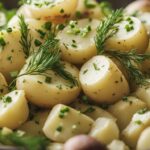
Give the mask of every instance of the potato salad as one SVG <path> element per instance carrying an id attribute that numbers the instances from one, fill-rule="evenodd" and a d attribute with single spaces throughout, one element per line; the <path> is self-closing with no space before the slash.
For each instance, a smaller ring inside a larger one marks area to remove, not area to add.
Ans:
<path id="1" fill-rule="evenodd" d="M 10 146 L 18 148 L 23 148 L 27 150 L 146 150 L 150 149 L 150 43 L 150 0 L 138 0 L 121 9 L 114 9 L 109 2 L 105 1 L 100 2 L 93 0 L 21 0 L 18 5 L 21 6 L 13 10 L 6 10 L 0 3 L 0 146 Z"/>

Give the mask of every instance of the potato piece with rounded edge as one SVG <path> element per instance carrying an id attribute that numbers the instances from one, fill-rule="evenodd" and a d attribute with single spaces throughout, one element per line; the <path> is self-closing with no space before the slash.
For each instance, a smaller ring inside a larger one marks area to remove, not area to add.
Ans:
<path id="1" fill-rule="evenodd" d="M 137 148 L 135 149 L 140 150 L 148 150 L 150 147 L 150 140 L 149 142 L 150 136 L 150 127 L 149 127 L 145 129 L 141 134 L 138 140 L 137 144 Z"/>
<path id="2" fill-rule="evenodd" d="M 30 18 L 25 18 L 24 20 L 25 22 L 28 27 L 29 31 L 29 36 L 31 36 L 27 38 L 31 38 L 31 49 L 30 47 L 31 52 L 34 51 L 36 51 L 41 44 L 43 44 L 48 35 L 52 28 L 52 26 L 51 22 L 47 21 L 49 22 L 42 20 L 38 20 Z M 20 20 L 18 16 L 15 16 L 9 21 L 7 26 L 14 29 L 19 29 L 20 31 Z"/>
<path id="3" fill-rule="evenodd" d="M 27 134 L 34 135 L 42 135 L 44 134 L 42 130 L 43 127 L 46 120 L 48 116 L 50 111 L 43 111 L 36 113 L 34 117 L 32 118 L 33 119 L 26 122 L 21 126 L 20 126 L 19 130 L 25 131 Z"/>
<path id="4" fill-rule="evenodd" d="M 9 92 L 8 87 L 8 85 L 5 78 L 1 72 L 0 74 L 0 96 L 1 96 Z"/>
<path id="5" fill-rule="evenodd" d="M 0 11 L 0 27 L 4 27 L 2 26 L 6 25 L 7 22 L 5 13 L 4 13 Z"/>
<path id="6" fill-rule="evenodd" d="M 124 52 L 128 52 L 134 49 L 138 52 L 136 53 L 144 53 L 146 50 L 148 46 L 149 42 L 149 38 L 146 30 L 144 26 L 141 21 L 137 18 L 133 17 L 126 17 L 122 22 L 118 23 L 118 32 L 112 37 L 107 40 L 105 46 L 106 44 L 106 49 L 111 50 L 119 50 Z"/>
<path id="7" fill-rule="evenodd" d="M 81 100 L 77 100 L 70 106 L 81 112 L 90 117 L 94 120 L 95 120 L 101 117 L 104 117 L 116 120 L 116 119 L 113 115 L 99 107 L 92 105 L 83 103 Z"/>
<path id="8" fill-rule="evenodd" d="M 108 143 L 112 142 L 112 140 L 120 138 L 119 137 L 119 130 L 117 125 L 115 121 L 112 119 L 101 117 L 103 118 L 98 118 L 93 125 L 93 126 L 89 134 L 91 136 L 98 140 L 100 142 L 104 144 L 110 144 Z"/>
<path id="9" fill-rule="evenodd" d="M 47 147 L 47 150 L 64 150 L 63 147 L 64 145 L 61 143 L 51 143 L 50 146 Z"/>
<path id="10" fill-rule="evenodd" d="M 128 126 L 123 130 L 122 135 L 122 139 L 131 147 L 135 148 L 137 143 L 137 141 L 140 136 L 140 135 L 144 129 L 148 127 L 149 125 L 150 127 L 150 111 L 147 111 L 146 113 L 146 109 L 141 109 L 143 110 L 140 110 L 135 114 L 134 115 L 132 118 L 132 119 Z"/>
<path id="11" fill-rule="evenodd" d="M 81 134 L 87 134 L 90 130 L 94 121 L 92 119 L 76 110 L 67 106 L 60 104 L 59 104 L 54 107 L 49 115 L 48 119 L 47 119 L 43 128 L 43 131 L 46 136 L 47 137 L 52 140 L 56 142 L 64 142 L 68 140 L 70 138 L 76 135 Z"/>
<path id="12" fill-rule="evenodd" d="M 100 21 L 93 19 L 92 20 L 88 19 L 82 19 L 78 21 L 70 21 L 68 25 L 63 30 L 58 33 L 57 37 L 60 41 L 60 46 L 62 53 L 62 59 L 72 63 L 75 64 L 82 64 L 92 57 L 96 55 L 97 53 L 96 47 L 95 45 L 94 38 L 96 34 L 96 29 L 99 24 Z M 73 29 L 72 27 L 73 25 Z"/>
<path id="13" fill-rule="evenodd" d="M 117 123 L 120 129 L 123 130 L 130 122 L 132 118 L 132 117 L 139 109 L 146 108 L 146 104 L 137 98 L 136 97 L 128 96 L 130 97 L 125 97 L 120 101 L 109 107 L 108 111 L 116 117 L 117 121 Z M 124 114 L 125 111 L 126 114 L 123 117 L 122 114 Z"/>
<path id="14" fill-rule="evenodd" d="M 10 81 L 11 78 L 10 73 L 15 71 L 19 71 L 23 66 L 25 63 L 25 55 L 23 51 L 20 43 L 19 42 L 21 37 L 20 30 L 18 29 L 12 29 L 12 32 L 8 32 L 5 30 L 0 31 L 0 38 L 3 42 L 3 46 L 1 47 L 0 56 L 0 72 L 5 76 L 6 80 Z"/>
<path id="15" fill-rule="evenodd" d="M 146 103 L 148 108 L 150 108 L 150 79 L 147 79 L 148 84 L 147 85 L 143 85 L 139 86 L 133 94 L 140 99 Z"/>
<path id="16" fill-rule="evenodd" d="M 32 0 L 31 3 L 32 4 L 26 4 L 26 6 L 32 17 L 33 18 L 38 19 L 42 19 L 47 21 L 51 21 L 56 23 L 60 23 L 65 21 L 71 17 L 75 12 L 75 10 L 77 6 L 78 0 L 58 0 L 51 2 L 53 1 L 47 0 L 41 0 L 37 2 L 37 0 Z"/>
<path id="17" fill-rule="evenodd" d="M 118 140 L 114 140 L 107 146 L 108 150 L 129 150 L 129 147 L 122 141 Z"/>
<path id="18" fill-rule="evenodd" d="M 74 66 L 66 62 L 64 62 L 64 64 L 65 70 L 72 74 L 72 76 L 73 76 L 77 79 L 78 83 L 78 86 L 74 86 L 66 80 L 61 77 L 53 71 L 49 71 L 45 72 L 50 76 L 48 77 L 46 77 L 42 75 L 26 75 L 18 78 L 16 83 L 17 89 L 20 89 L 25 91 L 27 99 L 32 103 L 40 107 L 45 107 L 49 108 L 54 106 L 57 104 L 69 104 L 73 102 L 78 96 L 80 93 L 81 89 L 80 84 L 78 80 L 79 72 L 79 70 Z M 25 72 L 26 66 L 25 64 L 25 66 L 20 73 L 21 74 L 23 74 Z"/>
<path id="19" fill-rule="evenodd" d="M 139 0 L 135 1 L 131 3 L 125 8 L 125 12 L 130 15 L 136 14 L 135 15 L 140 11 L 141 12 L 150 12 L 150 1 L 148 0 Z"/>
<path id="20" fill-rule="evenodd" d="M 129 86 L 127 82 L 127 81 L 122 73 L 114 63 L 111 59 L 105 56 L 95 56 L 83 65 L 80 71 L 79 77 L 84 93 L 93 100 L 93 101 L 101 104 L 102 103 L 106 103 L 111 104 L 117 101 L 128 94 L 129 92 Z"/>
<path id="21" fill-rule="evenodd" d="M 24 91 L 20 90 L 16 90 L 8 94 L 1 98 L 0 105 L 0 127 L 7 127 L 12 129 L 16 129 L 17 128 L 27 120 L 29 112 L 27 101 L 25 97 L 25 95 Z"/>

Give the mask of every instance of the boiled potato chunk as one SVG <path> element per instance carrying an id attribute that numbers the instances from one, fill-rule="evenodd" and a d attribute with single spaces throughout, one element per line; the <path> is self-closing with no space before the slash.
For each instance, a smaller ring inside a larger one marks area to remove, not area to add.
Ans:
<path id="1" fill-rule="evenodd" d="M 146 104 L 137 98 L 135 97 L 129 96 L 131 97 L 125 97 L 120 101 L 115 104 L 110 106 L 108 110 L 109 110 L 109 112 L 113 114 L 117 119 L 117 123 L 119 127 L 121 130 L 125 128 L 129 123 L 131 121 L 132 117 L 138 110 L 146 107 Z M 126 113 L 123 117 L 122 114 L 125 112 Z"/>
<path id="2" fill-rule="evenodd" d="M 6 18 L 5 13 L 4 13 L 0 11 L 0 27 L 3 27 L 6 23 L 7 22 Z"/>
<path id="3" fill-rule="evenodd" d="M 67 106 L 61 104 L 57 104 L 52 110 L 43 128 L 43 131 L 46 136 L 47 137 L 52 140 L 56 142 L 64 142 L 68 140 L 70 138 L 76 135 L 81 134 L 87 134 L 90 130 L 92 126 L 93 122 L 93 120 L 76 110 Z"/>
<path id="4" fill-rule="evenodd" d="M 139 111 L 135 114 L 134 115 L 132 118 L 132 119 L 128 126 L 123 130 L 122 135 L 123 140 L 130 146 L 134 148 L 136 146 L 138 138 L 140 137 L 140 135 L 144 129 L 148 127 L 149 125 L 150 127 L 150 111 L 146 111 L 146 109 L 143 109 Z"/>
<path id="5" fill-rule="evenodd" d="M 112 37 L 107 40 L 105 46 L 106 44 L 106 49 L 111 50 L 117 50 L 125 52 L 128 52 L 134 49 L 139 53 L 144 53 L 148 47 L 149 39 L 147 32 L 144 26 L 141 21 L 137 18 L 133 17 L 125 17 L 124 20 L 117 25 L 118 27 L 118 32 Z"/>
<path id="6" fill-rule="evenodd" d="M 8 93 L 9 89 L 8 91 L 8 85 L 5 78 L 2 74 L 1 72 L 0 75 L 0 96 L 4 95 L 4 94 Z"/>
<path id="7" fill-rule="evenodd" d="M 18 29 L 12 29 L 12 32 L 8 32 L 5 30 L 0 31 L 0 39 L 2 44 L 0 46 L 0 72 L 4 75 L 7 80 L 10 80 L 11 78 L 10 73 L 15 71 L 19 71 L 23 66 L 25 63 L 25 55 L 22 49 L 22 47 L 20 43 L 19 42 L 21 37 L 20 30 Z"/>
<path id="8" fill-rule="evenodd" d="M 64 22 L 65 20 L 70 18 L 75 12 L 75 10 L 77 6 L 78 0 L 57 0 L 52 2 L 51 0 L 39 0 L 37 3 L 37 0 L 32 0 L 31 3 L 26 6 L 27 7 L 29 12 L 30 12 L 32 17 L 36 19 L 40 19 L 47 20 L 57 23 Z"/>
<path id="9" fill-rule="evenodd" d="M 37 113 L 33 116 L 32 120 L 30 120 L 24 123 L 19 129 L 19 130 L 24 131 L 28 134 L 33 135 L 43 135 L 43 133 L 42 129 L 47 118 L 49 114 L 49 111 L 42 111 Z"/>
<path id="10" fill-rule="evenodd" d="M 98 140 L 100 142 L 104 144 L 108 144 L 114 140 L 114 139 L 118 139 L 119 137 L 119 131 L 118 127 L 116 123 L 113 119 L 105 118 L 101 117 L 103 118 L 98 118 L 93 125 L 93 126 L 89 134 L 91 136 Z"/>
<path id="11" fill-rule="evenodd" d="M 139 12 L 150 12 L 150 1 L 148 0 L 138 0 L 136 1 L 135 1 L 131 3 L 125 8 L 125 12 L 130 15 L 134 15 L 135 13 L 135 15 Z"/>
<path id="12" fill-rule="evenodd" d="M 118 140 L 114 140 L 107 146 L 108 150 L 129 150 L 129 147 L 122 141 Z"/>
<path id="13" fill-rule="evenodd" d="M 84 64 L 81 69 L 80 71 L 80 75 L 79 76 L 82 87 L 85 94 L 93 100 L 93 101 L 101 104 L 102 103 L 109 103 L 109 104 L 113 103 L 117 101 L 129 93 L 129 86 L 124 76 L 118 68 L 111 59 L 105 56 L 95 56 Z"/>
<path id="14" fill-rule="evenodd" d="M 24 91 L 20 90 L 16 90 L 10 93 L 1 98 L 0 103 L 0 128 L 5 127 L 12 128 L 10 129 L 15 129 L 17 128 L 27 120 L 29 112 L 28 107 L 27 100 L 26 100 Z"/>
<path id="15" fill-rule="evenodd" d="M 148 150 L 150 147 L 150 140 L 149 142 L 150 136 L 150 127 L 149 127 L 145 129 L 141 134 L 138 140 L 137 145 L 137 150 Z"/>
<path id="16" fill-rule="evenodd" d="M 50 146 L 47 147 L 47 150 L 63 150 L 63 146 L 64 147 L 62 143 L 51 143 Z"/>
<path id="17" fill-rule="evenodd" d="M 41 44 L 43 44 L 48 35 L 51 30 L 52 26 L 51 22 L 42 20 L 38 20 L 30 18 L 25 18 L 25 22 L 28 27 L 29 31 L 29 35 L 28 39 L 31 40 L 31 51 L 36 51 Z M 8 27 L 16 29 L 20 29 L 20 20 L 18 16 L 14 16 L 8 23 Z"/>
<path id="18" fill-rule="evenodd" d="M 52 107 L 57 104 L 69 104 L 75 100 L 78 96 L 80 93 L 81 89 L 80 84 L 78 86 L 74 86 L 66 80 L 61 77 L 53 71 L 47 71 L 48 77 L 46 77 L 42 75 L 26 75 L 18 78 L 17 81 L 17 89 L 20 89 L 25 91 L 27 99 L 32 103 L 38 106 L 43 107 L 48 107 L 48 108 Z M 78 81 L 79 72 L 77 68 L 74 66 L 66 62 L 64 62 L 64 64 L 65 70 L 66 70 L 72 74 L 77 80 Z M 21 74 L 23 74 L 26 68 L 26 66 L 25 66 L 20 73 Z"/>
<path id="19" fill-rule="evenodd" d="M 150 79 L 147 79 L 148 84 L 147 85 L 143 85 L 139 86 L 135 92 L 134 93 L 135 97 L 136 96 L 147 104 L 148 108 L 150 108 Z"/>
<path id="20" fill-rule="evenodd" d="M 75 101 L 71 106 L 77 110 L 78 110 L 86 115 L 90 117 L 94 120 L 99 119 L 97 118 L 103 117 L 110 118 L 115 120 L 117 119 L 108 112 L 99 107 L 92 105 L 83 103 L 81 100 L 77 100 L 79 101 Z"/>
<path id="21" fill-rule="evenodd" d="M 94 39 L 96 34 L 96 29 L 99 24 L 99 21 L 94 19 L 90 20 L 91 19 L 82 19 L 78 21 L 70 21 L 68 25 L 63 30 L 58 33 L 57 37 L 60 41 L 60 45 L 62 53 L 62 58 L 65 60 L 74 64 L 82 64 L 92 57 L 96 55 L 97 53 L 97 52 Z"/>

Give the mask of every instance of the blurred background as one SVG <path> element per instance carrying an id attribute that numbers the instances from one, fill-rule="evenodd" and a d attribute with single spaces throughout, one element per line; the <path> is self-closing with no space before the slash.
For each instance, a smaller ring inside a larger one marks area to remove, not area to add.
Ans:
<path id="1" fill-rule="evenodd" d="M 114 8 L 117 8 L 124 7 L 129 3 L 133 1 L 134 0 L 106 0 L 110 2 L 111 2 Z M 0 2 L 3 2 L 5 4 L 6 8 L 10 9 L 11 8 L 16 7 L 19 0 L 0 0 Z"/>

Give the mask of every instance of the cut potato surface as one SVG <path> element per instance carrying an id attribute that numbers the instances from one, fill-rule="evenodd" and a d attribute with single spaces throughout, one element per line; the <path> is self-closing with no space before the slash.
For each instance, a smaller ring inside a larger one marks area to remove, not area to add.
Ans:
<path id="1" fill-rule="evenodd" d="M 57 37 L 60 41 L 60 46 L 62 53 L 62 58 L 65 60 L 74 64 L 82 64 L 92 57 L 96 55 L 97 53 L 97 52 L 94 39 L 95 38 L 97 26 L 99 25 L 100 21 L 99 21 L 95 19 L 82 19 L 78 21 L 70 21 L 68 25 L 63 30 L 58 33 Z"/>
<path id="2" fill-rule="evenodd" d="M 50 146 L 47 147 L 47 150 L 63 150 L 64 145 L 61 143 L 51 143 Z"/>
<path id="3" fill-rule="evenodd" d="M 117 125 L 115 121 L 111 119 L 107 118 L 105 118 L 101 117 L 103 118 L 98 118 L 93 125 L 93 126 L 89 134 L 91 136 L 98 140 L 100 142 L 104 144 L 108 144 L 114 140 L 114 139 L 118 139 L 119 137 L 119 130 Z"/>
<path id="4" fill-rule="evenodd" d="M 137 150 L 148 150 L 150 147 L 150 140 L 149 142 L 150 136 L 150 127 L 149 127 L 145 129 L 141 134 L 138 140 L 137 145 Z"/>
<path id="5" fill-rule="evenodd" d="M 139 110 L 146 107 L 146 103 L 142 102 L 141 100 L 136 98 L 137 97 L 133 97 L 129 96 L 131 97 L 125 97 L 120 101 L 113 105 L 108 108 L 110 109 L 108 109 L 110 113 L 111 113 L 116 117 L 117 121 L 117 123 L 120 129 L 122 130 L 129 124 L 131 120 L 133 115 Z M 124 114 L 125 112 L 126 114 L 122 116 L 122 114 Z"/>
<path id="6" fill-rule="evenodd" d="M 24 131 L 28 134 L 31 135 L 43 135 L 43 133 L 42 129 L 46 120 L 48 116 L 50 111 L 43 111 L 36 113 L 34 117 L 33 115 L 33 118 L 30 120 L 24 123 L 19 129 L 19 130 Z"/>
<path id="7" fill-rule="evenodd" d="M 100 103 L 113 103 L 117 101 L 129 93 L 129 87 L 127 82 L 124 76 L 118 68 L 108 57 L 104 56 L 95 56 L 84 64 L 81 69 L 80 72 L 80 76 L 79 76 L 82 87 L 85 94 L 89 97 L 95 102 Z"/>
<path id="8" fill-rule="evenodd" d="M 64 105 L 58 104 L 60 105 L 56 105 L 52 110 L 43 128 L 43 131 L 48 138 L 56 142 L 64 142 L 68 140 L 70 138 L 76 135 L 81 134 L 87 134 L 90 130 L 94 121 L 87 116 L 83 114 L 76 110 Z"/>
<path id="9" fill-rule="evenodd" d="M 149 38 L 146 30 L 144 26 L 140 20 L 134 17 L 126 17 L 123 21 L 118 24 L 118 32 L 112 37 L 108 39 L 105 45 L 106 45 L 106 49 L 111 50 L 117 50 L 125 52 L 128 52 L 134 49 L 139 53 L 144 53 L 146 50 L 148 46 L 149 42 Z"/>
<path id="10" fill-rule="evenodd" d="M 4 95 L 4 94 L 8 93 L 9 89 L 8 91 L 8 85 L 5 78 L 2 74 L 1 72 L 0 75 L 0 96 Z"/>
<path id="11" fill-rule="evenodd" d="M 51 21 L 57 23 L 63 22 L 71 17 L 75 12 L 75 10 L 77 6 L 78 0 L 58 0 L 54 1 L 48 0 L 40 0 L 37 2 L 36 0 L 32 0 L 30 4 L 28 4 L 24 7 L 27 7 L 32 17 L 33 18 L 38 19 L 42 19 L 47 21 Z"/>
<path id="12" fill-rule="evenodd" d="M 128 126 L 123 130 L 122 135 L 123 140 L 130 146 L 134 148 L 135 148 L 138 140 L 140 136 L 140 135 L 144 129 L 150 126 L 150 111 L 145 110 L 147 109 L 143 109 L 139 111 L 135 114 L 134 115 L 132 118 L 132 119 Z"/>
<path id="13" fill-rule="evenodd" d="M 24 91 L 20 90 L 16 90 L 8 94 L 1 98 L 0 103 L 0 128 L 7 127 L 11 129 L 15 129 L 17 128 L 26 121 L 28 117 L 29 111 L 26 98 L 25 99 L 25 95 Z"/>
<path id="14" fill-rule="evenodd" d="M 41 107 L 45 107 L 49 108 L 54 106 L 57 104 L 69 104 L 73 102 L 78 96 L 80 93 L 81 89 L 80 84 L 78 86 L 74 86 L 69 83 L 69 82 L 65 80 L 53 71 L 47 71 L 47 74 L 50 76 L 46 77 L 41 75 L 26 75 L 18 78 L 17 81 L 17 89 L 20 89 L 25 91 L 27 99 L 32 103 L 36 105 Z M 74 66 L 66 62 L 64 62 L 64 64 L 65 70 L 66 70 L 72 74 L 77 80 L 78 81 L 79 72 L 78 69 Z M 23 70 L 22 70 L 20 74 L 23 74 L 25 70 L 26 65 Z"/>
<path id="15" fill-rule="evenodd" d="M 21 37 L 19 29 L 13 29 L 12 32 L 8 32 L 5 30 L 0 31 L 0 38 L 2 42 L 3 40 L 3 45 L 1 46 L 0 55 L 0 72 L 4 75 L 7 80 L 10 80 L 11 78 L 10 73 L 15 71 L 19 71 L 23 66 L 25 63 L 25 55 L 23 51 L 20 43 L 19 42 Z"/>
<path id="16" fill-rule="evenodd" d="M 107 146 L 108 150 L 129 150 L 129 147 L 122 141 L 118 140 L 114 140 Z"/>
<path id="17" fill-rule="evenodd" d="M 3 27 L 6 23 L 7 22 L 6 18 L 5 13 L 4 13 L 0 11 L 0 27 Z"/>

